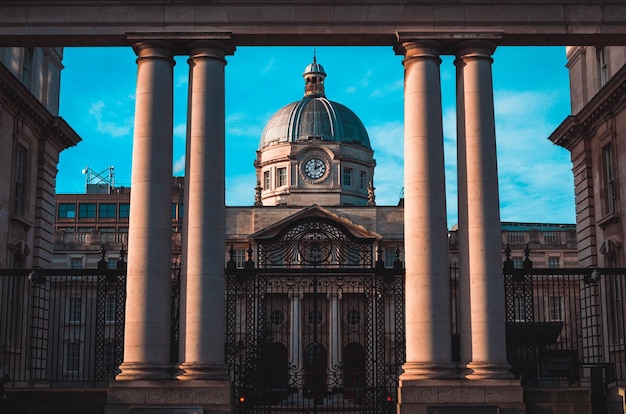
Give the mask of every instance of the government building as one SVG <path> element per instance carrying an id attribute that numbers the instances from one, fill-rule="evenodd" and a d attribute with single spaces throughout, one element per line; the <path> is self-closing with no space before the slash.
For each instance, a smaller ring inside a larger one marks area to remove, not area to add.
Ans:
<path id="1" fill-rule="evenodd" d="M 315 5 L 304 2 L 177 2 L 57 1 L 52 3 L 9 0 L 0 4 L 0 170 L 0 344 L 1 412 L 20 413 L 337 413 L 623 414 L 626 384 L 623 223 L 621 218 L 626 176 L 622 160 L 625 125 L 626 9 L 614 1 L 537 3 L 480 1 L 350 2 Z M 225 206 L 225 63 L 238 46 L 317 45 L 384 46 L 404 58 L 404 197 L 394 206 L 379 206 L 376 201 L 375 150 L 360 118 L 325 89 L 326 72 L 314 56 L 302 74 L 304 93 L 275 112 L 262 132 L 254 165 L 256 181 L 253 206 Z M 548 138 L 572 153 L 577 224 L 501 222 L 499 205 L 492 67 L 496 47 L 566 45 L 573 113 Z M 58 114 L 63 47 L 112 46 L 132 48 L 138 59 L 131 187 L 87 186 L 84 194 L 54 194 L 59 153 L 82 140 Z M 440 71 L 443 55 L 455 56 L 459 223 L 447 228 Z M 172 177 L 174 56 L 186 56 L 189 69 L 188 120 L 185 177 Z"/>

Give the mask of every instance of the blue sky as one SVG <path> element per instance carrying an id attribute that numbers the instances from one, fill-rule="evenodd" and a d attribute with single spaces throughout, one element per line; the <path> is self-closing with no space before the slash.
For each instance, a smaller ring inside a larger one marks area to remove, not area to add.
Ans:
<path id="1" fill-rule="evenodd" d="M 569 152 L 552 144 L 547 137 L 570 112 L 568 80 L 564 47 L 501 47 L 495 52 L 493 70 L 501 213 L 501 221 L 575 223 L 573 179 Z M 98 172 L 114 165 L 116 186 L 130 186 L 130 180 L 136 71 L 135 56 L 131 48 L 65 48 L 63 64 L 60 114 L 84 140 L 61 154 L 57 179 L 57 193 L 83 193 L 85 188 L 85 178 L 80 171 L 87 166 Z M 251 205 L 254 200 L 255 174 L 253 162 L 264 125 L 275 112 L 288 103 L 301 99 L 304 89 L 301 75 L 306 65 L 312 61 L 313 47 L 239 47 L 233 56 L 227 57 L 226 78 L 226 205 Z M 348 106 L 360 117 L 369 133 L 377 164 L 374 177 L 377 205 L 397 205 L 403 184 L 403 77 L 402 57 L 395 55 L 391 47 L 316 47 L 317 61 L 326 68 L 326 97 Z M 443 56 L 441 71 L 448 213 L 449 227 L 457 222 L 456 171 L 455 69 L 452 56 Z M 174 79 L 174 175 L 184 175 L 185 130 L 188 77 L 186 58 L 182 56 L 176 59 Z"/>

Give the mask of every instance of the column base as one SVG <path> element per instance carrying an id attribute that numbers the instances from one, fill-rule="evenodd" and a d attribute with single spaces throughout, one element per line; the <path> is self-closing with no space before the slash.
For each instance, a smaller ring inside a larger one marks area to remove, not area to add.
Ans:
<path id="1" fill-rule="evenodd" d="M 518 380 L 468 380 L 464 379 L 450 380 L 404 380 L 400 379 L 399 396 L 399 414 L 429 413 L 449 414 L 470 411 L 476 413 L 525 414 L 526 409 L 523 397 L 523 388 Z"/>
<path id="2" fill-rule="evenodd" d="M 226 365 L 203 364 L 199 363 L 181 363 L 178 368 L 179 370 L 176 376 L 176 379 L 185 381 L 194 380 L 229 380 L 229 377 Z"/>
<path id="3" fill-rule="evenodd" d="M 167 381 L 114 381 L 109 384 L 105 414 L 131 414 L 137 409 L 141 408 L 154 410 L 155 414 L 176 411 L 173 409 L 188 409 L 183 412 L 201 412 L 207 414 L 232 414 L 232 403 L 230 382 L 226 380 L 196 381 L 183 381 L 169 380 Z"/>
<path id="4" fill-rule="evenodd" d="M 510 372 L 510 364 L 505 364 L 483 363 L 477 362 L 470 362 L 467 366 L 468 373 L 464 377 L 470 380 L 501 379 L 511 379 L 515 377 Z"/>
<path id="5" fill-rule="evenodd" d="M 128 362 L 123 362 L 120 366 L 121 373 L 117 375 L 115 379 L 118 381 L 151 380 L 167 380 L 172 379 L 173 373 L 173 364 L 151 364 Z"/>
<path id="6" fill-rule="evenodd" d="M 400 376 L 400 380 L 417 380 L 440 379 L 454 379 L 458 378 L 458 374 L 456 371 L 456 364 L 434 363 L 405 363 L 402 368 L 404 372 Z"/>

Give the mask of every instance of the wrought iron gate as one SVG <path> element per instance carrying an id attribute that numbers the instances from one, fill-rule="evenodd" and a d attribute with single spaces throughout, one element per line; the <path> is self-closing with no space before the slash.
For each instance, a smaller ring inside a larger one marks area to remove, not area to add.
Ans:
<path id="1" fill-rule="evenodd" d="M 240 413 L 303 412 L 394 413 L 399 372 L 404 359 L 404 272 L 400 261 L 396 259 L 395 268 L 386 268 L 381 260 L 373 263 L 373 240 L 352 240 L 348 231 L 332 222 L 322 222 L 318 219 L 308 219 L 298 223 L 270 240 L 257 239 L 259 267 L 252 260 L 252 248 L 248 253 L 248 260 L 243 269 L 237 269 L 232 258 L 227 269 L 227 358 L 234 386 L 234 405 Z"/>

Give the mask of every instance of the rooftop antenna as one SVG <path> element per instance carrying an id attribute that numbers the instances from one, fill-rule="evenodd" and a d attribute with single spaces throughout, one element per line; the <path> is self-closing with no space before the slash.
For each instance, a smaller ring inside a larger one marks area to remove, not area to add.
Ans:
<path id="1" fill-rule="evenodd" d="M 112 194 L 114 187 L 114 166 L 110 166 L 102 171 L 98 172 L 87 166 L 81 171 L 85 176 L 86 184 L 86 188 L 85 190 L 87 194 Z"/>

